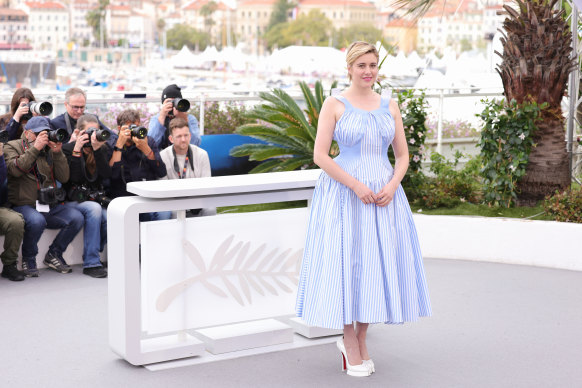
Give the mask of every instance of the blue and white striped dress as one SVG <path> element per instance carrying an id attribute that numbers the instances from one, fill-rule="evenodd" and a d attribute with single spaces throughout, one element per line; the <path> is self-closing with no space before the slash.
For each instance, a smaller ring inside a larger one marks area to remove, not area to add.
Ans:
<path id="1" fill-rule="evenodd" d="M 309 325 L 339 329 L 352 322 L 377 323 L 381 322 L 394 324 L 417 320 L 420 316 L 431 316 L 431 308 L 418 239 L 410 208 L 403 189 L 399 186 L 391 203 L 385 207 L 362 203 L 353 191 L 322 172 L 314 190 L 296 303 L 296 314 Z M 334 96 L 345 105 L 345 111 L 336 124 L 334 137 L 340 148 L 340 155 L 333 159 L 348 173 L 377 193 L 389 182 L 393 174 L 393 169 L 387 156 L 388 149 L 395 135 L 394 119 L 389 111 L 389 98 L 382 98 L 380 107 L 372 112 L 353 107 L 342 95 Z"/>

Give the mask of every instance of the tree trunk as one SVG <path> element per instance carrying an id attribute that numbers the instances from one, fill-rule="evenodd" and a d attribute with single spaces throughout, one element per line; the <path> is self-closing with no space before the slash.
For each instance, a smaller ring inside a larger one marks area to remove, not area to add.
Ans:
<path id="1" fill-rule="evenodd" d="M 557 190 L 565 190 L 570 186 L 569 165 L 568 155 L 566 151 L 564 120 L 560 112 L 555 112 L 544 111 L 541 120 L 537 122 L 537 129 L 535 137 L 536 146 L 531 150 L 525 176 L 518 182 L 518 193 L 517 206 L 535 206 L 538 201 L 543 200 L 545 196 L 553 194 Z"/>

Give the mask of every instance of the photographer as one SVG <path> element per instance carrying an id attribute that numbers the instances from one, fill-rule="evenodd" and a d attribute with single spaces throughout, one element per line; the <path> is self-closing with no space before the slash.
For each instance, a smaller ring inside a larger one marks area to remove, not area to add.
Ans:
<path id="1" fill-rule="evenodd" d="M 22 242 L 24 231 L 24 220 L 21 214 L 14 211 L 3 206 L 0 206 L 0 234 L 4 236 L 4 250 L 0 256 L 3 266 L 1 276 L 12 281 L 22 281 L 25 277 L 24 273 L 17 269 L 17 262 L 19 250 Z M 3 153 L 3 144 L 0 142 L 0 181 L 4 182 L 7 175 L 7 171 Z"/>
<path id="2" fill-rule="evenodd" d="M 103 250 L 107 239 L 107 227 L 106 208 L 109 202 L 108 198 L 104 196 L 103 180 L 111 178 L 111 168 L 108 162 L 109 151 L 106 142 L 110 135 L 108 130 L 99 130 L 98 120 L 94 115 L 86 114 L 78 118 L 76 126 L 78 132 L 75 143 L 69 142 L 63 146 L 63 152 L 68 160 L 70 172 L 70 179 L 64 186 L 69 201 L 65 205 L 79 210 L 84 215 L 84 236 L 83 273 L 94 278 L 107 278 L 107 272 L 103 267 L 100 260 L 100 254 Z"/>
<path id="3" fill-rule="evenodd" d="M 161 151 L 160 154 L 162 160 L 166 166 L 167 175 L 164 179 L 184 179 L 210 177 L 211 173 L 209 158 L 207 152 L 197 146 L 190 144 L 190 134 L 187 122 L 181 118 L 174 118 L 169 125 L 170 132 L 169 139 L 172 145 Z M 216 209 L 212 208 L 204 209 L 192 209 L 185 212 L 189 216 L 193 216 L 212 215 L 216 214 Z"/>
<path id="4" fill-rule="evenodd" d="M 18 88 L 13 95 L 10 106 L 10 112 L 0 116 L 0 131 L 6 131 L 7 136 L 7 140 L 12 140 L 20 138 L 25 124 L 35 113 L 30 112 L 28 104 L 36 99 L 31 90 L 27 88 Z"/>
<path id="5" fill-rule="evenodd" d="M 69 142 L 74 143 L 78 132 L 76 128 L 77 121 L 85 112 L 87 99 L 86 94 L 82 89 L 74 87 L 67 90 L 65 94 L 65 101 L 64 103 L 66 112 L 54 118 L 50 122 L 53 129 L 63 128 L 66 129 L 70 137 Z M 104 124 L 97 119 L 99 124 L 99 128 L 109 130 Z"/>
<path id="6" fill-rule="evenodd" d="M 109 164 L 112 168 L 112 175 L 108 192 L 110 198 L 134 195 L 126 191 L 126 184 L 134 181 L 155 180 L 166 176 L 166 168 L 160 157 L 158 149 L 153 140 L 147 134 L 147 129 L 140 126 L 140 119 L 139 112 L 131 108 L 120 113 L 117 118 L 118 134 L 112 134 L 109 143 L 112 147 L 112 154 L 109 160 Z M 170 218 L 170 214 L 162 213 L 148 213 L 140 214 L 140 221 L 147 221 Z"/>
<path id="7" fill-rule="evenodd" d="M 23 270 L 26 276 L 35 277 L 39 274 L 36 263 L 36 256 L 38 252 L 38 242 L 45 228 L 54 229 L 61 229 L 50 246 L 44 260 L 44 264 L 60 273 L 69 273 L 73 270 L 65 261 L 62 254 L 83 226 L 83 215 L 76 209 L 64 205 L 65 196 L 64 190 L 57 185 L 57 181 L 66 182 L 69 178 L 69 169 L 66 158 L 62 151 L 62 142 L 66 137 L 66 132 L 51 130 L 49 119 L 40 115 L 30 119 L 25 126 L 21 139 L 8 142 L 4 148 L 8 172 L 8 199 L 14 210 L 22 214 L 25 224 L 22 248 Z"/>
<path id="8" fill-rule="evenodd" d="M 169 122 L 174 118 L 178 117 L 184 119 L 188 124 L 189 130 L 191 134 L 191 138 L 190 143 L 199 146 L 201 142 L 200 133 L 197 119 L 192 115 L 187 113 L 191 104 L 186 100 L 182 100 L 181 104 L 185 107 L 178 106 L 174 103 L 175 99 L 182 99 L 181 89 L 177 85 L 173 84 L 168 86 L 163 90 L 162 97 L 162 108 L 159 114 L 151 118 L 149 126 L 148 136 L 154 139 L 156 145 L 160 150 L 164 149 L 170 145 L 168 140 L 169 136 Z"/>

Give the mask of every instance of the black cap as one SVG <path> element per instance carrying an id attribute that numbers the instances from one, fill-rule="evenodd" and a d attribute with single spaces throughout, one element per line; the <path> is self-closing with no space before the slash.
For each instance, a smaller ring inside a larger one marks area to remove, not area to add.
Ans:
<path id="1" fill-rule="evenodd" d="M 162 95 L 162 104 L 166 99 L 171 98 L 171 99 L 178 98 L 182 98 L 181 89 L 175 84 L 171 84 L 164 89 Z"/>

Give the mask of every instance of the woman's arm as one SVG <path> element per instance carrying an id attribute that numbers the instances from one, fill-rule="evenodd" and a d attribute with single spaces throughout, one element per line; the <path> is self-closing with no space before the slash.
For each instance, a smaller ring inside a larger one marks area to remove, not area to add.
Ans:
<path id="1" fill-rule="evenodd" d="M 360 199 L 364 204 L 375 203 L 375 195 L 372 190 L 343 170 L 329 155 L 329 151 L 332 143 L 335 126 L 337 121 L 345 109 L 344 105 L 334 97 L 330 97 L 325 100 L 320 113 L 317 132 L 314 149 L 314 162 L 332 178 L 350 188 Z"/>
<path id="2" fill-rule="evenodd" d="M 385 206 L 390 203 L 397 189 L 405 175 L 409 165 L 409 158 L 408 147 L 403 125 L 401 114 L 396 100 L 392 98 L 389 108 L 395 123 L 395 136 L 392 145 L 395 156 L 395 163 L 393 176 L 390 181 L 382 189 L 377 195 L 377 200 L 376 204 L 379 206 Z"/>

